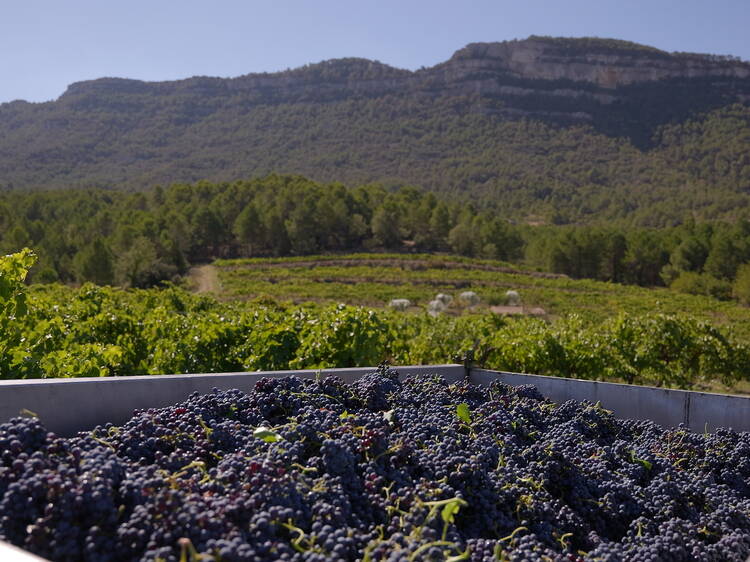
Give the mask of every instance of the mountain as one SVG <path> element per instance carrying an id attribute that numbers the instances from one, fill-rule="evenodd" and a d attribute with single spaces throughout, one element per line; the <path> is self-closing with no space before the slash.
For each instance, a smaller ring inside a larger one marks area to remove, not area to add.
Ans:
<path id="1" fill-rule="evenodd" d="M 252 74 L 230 79 L 198 77 L 166 83 L 107 78 L 72 84 L 58 100 L 39 104 L 17 101 L 0 105 L 0 187 L 29 189 L 91 186 L 139 189 L 176 182 L 223 181 L 275 172 L 302 174 L 319 181 L 378 182 L 388 186 L 411 184 L 499 209 L 527 221 L 584 222 L 619 219 L 650 225 L 678 222 L 687 215 L 698 218 L 731 217 L 744 210 L 750 189 L 750 64 L 734 57 L 668 52 L 624 41 L 593 38 L 568 39 L 533 36 L 525 40 L 469 44 L 443 63 L 412 72 L 365 59 L 337 59 L 273 74 Z"/>

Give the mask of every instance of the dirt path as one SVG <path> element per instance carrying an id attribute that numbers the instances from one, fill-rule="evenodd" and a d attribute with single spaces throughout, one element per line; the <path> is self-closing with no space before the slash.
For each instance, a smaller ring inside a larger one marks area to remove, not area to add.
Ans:
<path id="1" fill-rule="evenodd" d="M 201 293 L 219 293 L 221 290 L 221 286 L 218 277 L 217 271 L 215 267 L 211 265 L 204 265 L 202 266 L 194 267 L 190 269 L 189 274 L 196 292 Z"/>

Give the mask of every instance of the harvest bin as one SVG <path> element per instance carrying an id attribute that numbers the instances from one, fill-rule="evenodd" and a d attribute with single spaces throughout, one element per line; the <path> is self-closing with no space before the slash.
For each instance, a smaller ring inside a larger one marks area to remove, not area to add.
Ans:
<path id="1" fill-rule="evenodd" d="M 317 370 L 175 375 L 41 380 L 0 380 L 0 423 L 18 415 L 24 410 L 38 415 L 48 429 L 60 435 L 69 436 L 105 423 L 122 424 L 132 416 L 133 410 L 167 406 L 184 400 L 194 391 L 205 393 L 214 388 L 249 391 L 260 378 L 267 377 L 277 378 L 293 375 L 304 378 L 335 375 L 347 382 L 352 382 L 375 368 L 350 368 Z M 648 419 L 665 426 L 675 426 L 682 423 L 696 432 L 711 431 L 720 427 L 730 427 L 738 431 L 750 431 L 750 398 L 735 396 L 666 389 L 468 368 L 462 364 L 395 367 L 401 377 L 418 374 L 440 374 L 450 383 L 466 380 L 472 384 L 488 385 L 497 380 L 512 385 L 535 385 L 544 396 L 556 402 L 571 400 L 598 402 L 620 418 Z M 42 559 L 0 541 L 0 560 L 11 562 L 34 562 Z"/>
<path id="2" fill-rule="evenodd" d="M 132 417 L 133 410 L 168 406 L 185 400 L 192 391 L 209 392 L 212 388 L 250 390 L 258 380 L 264 377 L 283 377 L 293 375 L 304 378 L 335 375 L 350 383 L 375 368 L 347 368 L 341 369 L 148 376 L 40 380 L 0 380 L 0 423 L 26 410 L 38 415 L 48 429 L 62 436 L 70 436 L 106 423 L 121 424 Z M 667 427 L 682 424 L 697 432 L 712 431 L 721 426 L 739 431 L 750 431 L 750 398 L 745 397 L 534 375 L 470 368 L 457 364 L 439 365 L 395 367 L 402 377 L 415 374 L 440 374 L 450 383 L 466 380 L 474 384 L 487 385 L 497 380 L 513 385 L 534 384 L 544 396 L 556 402 L 571 400 L 598 402 L 620 418 L 648 419 Z"/>

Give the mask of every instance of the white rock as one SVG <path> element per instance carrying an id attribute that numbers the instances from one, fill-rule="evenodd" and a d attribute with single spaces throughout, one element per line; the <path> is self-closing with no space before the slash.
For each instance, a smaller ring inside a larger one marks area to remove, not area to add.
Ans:
<path id="1" fill-rule="evenodd" d="M 446 308 L 446 305 L 440 300 L 436 299 L 429 302 L 427 308 L 428 313 L 432 316 L 436 316 L 443 312 Z"/>
<path id="2" fill-rule="evenodd" d="M 481 300 L 479 296 L 473 291 L 465 291 L 459 294 L 459 300 L 468 306 L 474 306 L 478 304 Z"/>
<path id="3" fill-rule="evenodd" d="M 392 299 L 389 304 L 389 307 L 395 310 L 404 311 L 410 307 L 412 303 L 409 299 L 399 298 L 397 299 Z"/>
<path id="4" fill-rule="evenodd" d="M 521 300 L 520 296 L 518 292 L 514 290 L 509 290 L 505 293 L 506 301 L 507 306 L 521 306 Z"/>
<path id="5" fill-rule="evenodd" d="M 452 302 L 453 298 L 451 295 L 447 294 L 439 293 L 435 298 L 435 300 L 442 302 L 446 307 Z"/>

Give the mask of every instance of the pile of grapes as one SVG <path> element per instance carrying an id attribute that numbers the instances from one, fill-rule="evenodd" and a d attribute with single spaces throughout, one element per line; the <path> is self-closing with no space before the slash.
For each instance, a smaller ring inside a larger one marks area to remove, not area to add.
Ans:
<path id="1" fill-rule="evenodd" d="M 139 411 L 123 427 L 103 426 L 68 440 L 47 432 L 37 418 L 17 418 L 0 426 L 0 538 L 52 560 L 130 561 L 377 560 L 463 560 L 744 561 L 750 553 L 750 434 L 724 430 L 700 435 L 683 428 L 665 430 L 648 421 L 619 421 L 599 405 L 571 401 L 558 405 L 543 399 L 533 387 L 449 385 L 439 376 L 421 376 L 400 383 L 394 371 L 382 368 L 348 386 L 336 378 L 307 381 L 294 378 L 260 380 L 249 394 L 234 390 L 191 395 L 186 402 L 168 408 Z"/>

